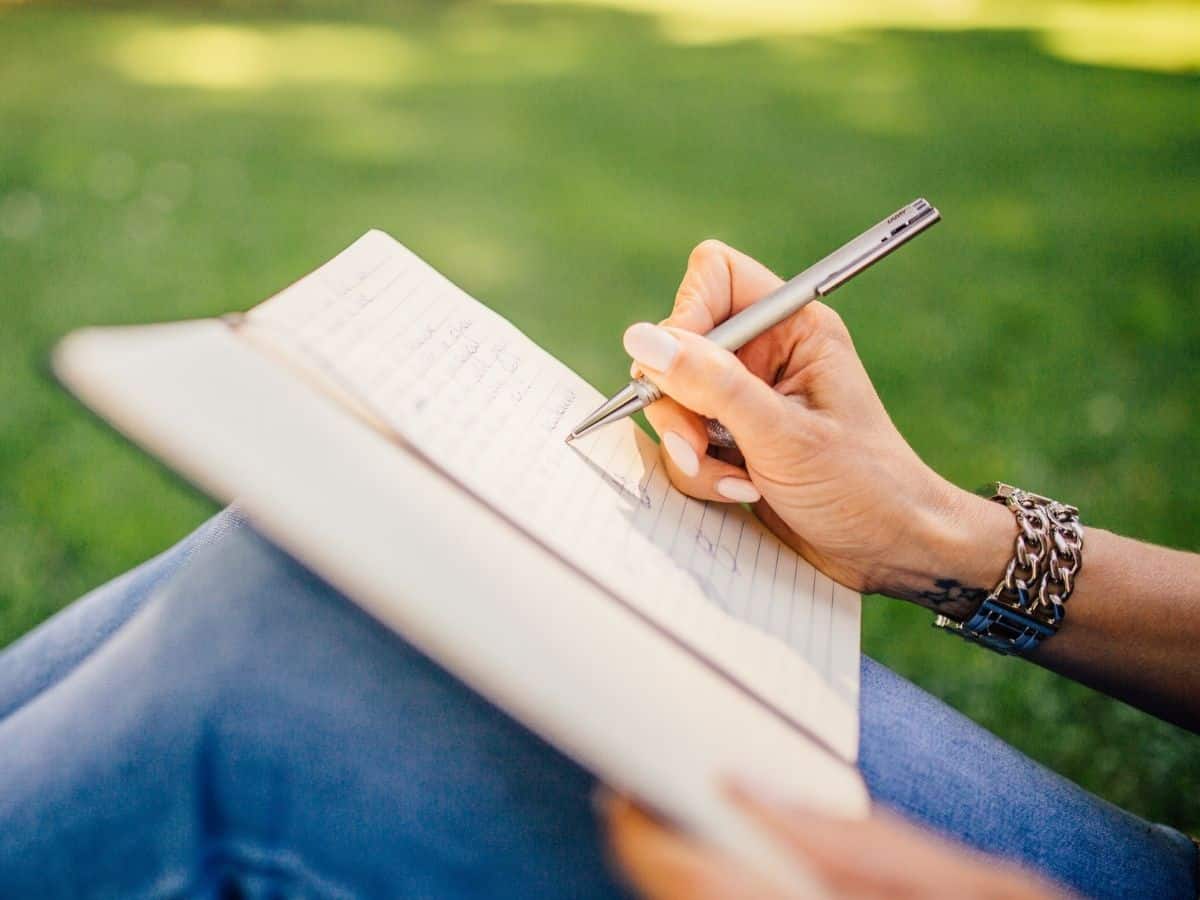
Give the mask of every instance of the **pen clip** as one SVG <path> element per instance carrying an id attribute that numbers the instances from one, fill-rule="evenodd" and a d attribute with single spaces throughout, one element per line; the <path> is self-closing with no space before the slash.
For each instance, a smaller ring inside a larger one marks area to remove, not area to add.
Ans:
<path id="1" fill-rule="evenodd" d="M 861 255 L 844 267 L 831 274 L 814 288 L 818 296 L 825 296 L 924 230 L 940 221 L 940 214 L 936 208 L 923 201 L 917 201 L 915 207 L 918 211 L 913 215 L 894 225 L 889 221 L 880 226 L 881 232 L 869 236 L 874 243 Z"/>

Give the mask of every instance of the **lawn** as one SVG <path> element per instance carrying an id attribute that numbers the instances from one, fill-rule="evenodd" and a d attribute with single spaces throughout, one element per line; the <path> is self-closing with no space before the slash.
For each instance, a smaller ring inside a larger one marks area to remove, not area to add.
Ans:
<path id="1" fill-rule="evenodd" d="M 966 487 L 999 478 L 1078 503 L 1087 522 L 1173 546 L 1200 549 L 1200 480 L 1197 476 L 1200 261 L 1200 80 L 1194 75 L 1071 62 L 1023 27 L 924 30 L 874 27 L 749 33 L 725 42 L 686 35 L 638 8 L 513 4 L 359 5 L 333 19 L 308 5 L 269 4 L 274 12 L 0 6 L 0 646 L 11 641 L 75 597 L 180 538 L 214 507 L 97 424 L 45 376 L 46 349 L 75 326 L 210 315 L 255 304 L 371 227 L 387 229 L 604 389 L 627 374 L 617 337 L 628 322 L 664 315 L 691 246 L 716 235 L 789 274 L 918 194 L 940 206 L 946 222 L 835 297 L 898 427 L 933 466 Z M 879 597 L 865 601 L 864 648 L 1056 770 L 1117 803 L 1183 828 L 1200 829 L 1200 739 L 1020 662 L 968 647 L 930 630 L 928 613 Z"/>

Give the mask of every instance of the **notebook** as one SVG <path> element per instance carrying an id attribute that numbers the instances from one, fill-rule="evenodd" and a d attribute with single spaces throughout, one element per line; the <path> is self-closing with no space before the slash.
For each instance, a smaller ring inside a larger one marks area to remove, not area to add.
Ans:
<path id="1" fill-rule="evenodd" d="M 844 815 L 862 815 L 868 802 L 856 768 L 860 597 L 819 573 L 763 527 L 746 507 L 688 499 L 668 482 L 654 441 L 629 419 L 567 445 L 563 437 L 602 397 L 597 389 L 382 231 L 370 231 L 327 263 L 250 311 L 212 320 L 78 331 L 55 350 L 55 371 L 66 385 L 117 428 L 220 500 L 238 503 L 257 527 L 356 602 L 562 751 L 693 831 L 765 866 L 780 866 L 779 854 L 725 804 L 716 781 L 731 774 L 774 785 L 786 797 Z"/>

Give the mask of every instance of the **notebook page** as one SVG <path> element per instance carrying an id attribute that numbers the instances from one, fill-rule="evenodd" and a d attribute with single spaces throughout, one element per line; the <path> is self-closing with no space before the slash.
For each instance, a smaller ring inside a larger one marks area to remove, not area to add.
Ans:
<path id="1" fill-rule="evenodd" d="M 383 232 L 370 232 L 326 265 L 251 311 L 245 320 L 256 334 L 269 335 L 370 411 L 373 418 L 404 439 L 476 495 L 785 718 L 805 729 L 846 759 L 854 759 L 857 746 L 859 597 L 815 571 L 739 506 L 695 501 L 674 490 L 660 464 L 656 444 L 630 421 L 606 427 L 568 446 L 562 441 L 572 426 L 603 399 L 601 394 L 497 314 L 480 304 Z M 570 617 L 570 598 L 563 598 L 562 616 Z"/>

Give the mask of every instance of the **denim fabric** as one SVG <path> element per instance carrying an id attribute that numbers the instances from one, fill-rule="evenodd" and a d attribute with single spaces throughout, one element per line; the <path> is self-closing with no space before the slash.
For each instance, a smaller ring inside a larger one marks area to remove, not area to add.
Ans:
<path id="1" fill-rule="evenodd" d="M 230 509 L 212 518 L 184 540 L 138 567 L 89 593 L 0 654 L 0 719 L 26 703 L 77 665 L 138 610 L 157 585 L 175 572 L 198 549 L 220 539 L 228 531 L 244 526 L 237 512 Z"/>
<path id="2" fill-rule="evenodd" d="M 563 897 L 622 896 L 623 890 L 607 867 L 590 803 L 592 777 L 474 694 L 227 512 L 173 550 L 76 603 L 0 656 L 0 896 L 73 897 Z M 1117 810 L 1042 768 L 882 666 L 863 660 L 861 766 L 876 800 L 977 847 L 1014 858 L 1090 896 L 1194 897 L 1195 849 L 1184 836 Z"/>

